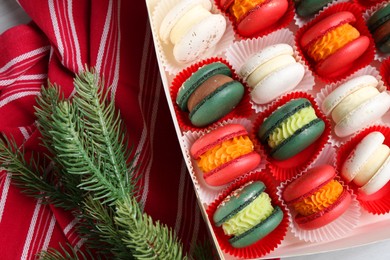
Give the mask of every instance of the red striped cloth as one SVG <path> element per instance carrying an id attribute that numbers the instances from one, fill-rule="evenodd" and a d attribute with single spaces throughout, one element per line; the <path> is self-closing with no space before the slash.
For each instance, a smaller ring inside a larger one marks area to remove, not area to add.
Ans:
<path id="1" fill-rule="evenodd" d="M 176 230 L 186 249 L 190 250 L 197 240 L 205 235 L 205 227 L 196 200 L 191 180 L 184 164 L 162 87 L 144 1 L 105 0 L 100 1 L 78 0 L 19 0 L 20 4 L 34 21 L 30 24 L 17 26 L 0 35 L 0 131 L 7 135 L 13 135 L 20 146 L 24 147 L 27 152 L 40 149 L 33 107 L 41 85 L 47 83 L 47 79 L 62 86 L 67 97 L 73 94 L 72 77 L 86 65 L 93 66 L 104 78 L 105 84 L 113 86 L 111 96 L 120 110 L 136 149 L 140 154 L 137 162 L 143 172 L 141 202 L 145 209 L 155 220 L 159 220 Z M 9 173 L 2 171 L 0 177 L 0 259 L 33 259 L 35 254 L 41 250 L 50 247 L 58 248 L 59 243 L 69 242 L 73 245 L 81 246 L 84 242 L 75 234 L 74 227 L 76 223 L 69 214 L 50 206 L 41 205 L 39 201 L 24 196 L 12 184 Z"/>

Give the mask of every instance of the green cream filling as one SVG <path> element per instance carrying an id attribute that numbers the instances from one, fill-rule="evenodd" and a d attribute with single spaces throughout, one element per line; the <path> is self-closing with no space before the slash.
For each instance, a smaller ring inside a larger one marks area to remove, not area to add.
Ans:
<path id="1" fill-rule="evenodd" d="M 269 135 L 268 144 L 271 148 L 274 148 L 291 136 L 298 130 L 304 126 L 317 118 L 314 108 L 310 106 L 302 109 L 298 111 L 294 114 L 285 120 Z"/>
<path id="2" fill-rule="evenodd" d="M 262 192 L 259 196 L 246 207 L 237 213 L 235 216 L 231 218 L 222 225 L 223 230 L 226 235 L 232 235 L 237 236 L 245 232 L 253 227 L 263 221 L 271 215 L 273 211 L 273 208 L 271 204 L 271 199 L 267 193 Z"/>

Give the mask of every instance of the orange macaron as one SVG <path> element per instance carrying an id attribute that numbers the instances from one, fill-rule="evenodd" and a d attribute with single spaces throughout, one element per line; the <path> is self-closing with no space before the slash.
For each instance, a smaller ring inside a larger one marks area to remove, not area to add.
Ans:
<path id="1" fill-rule="evenodd" d="M 345 11 L 340 11 L 329 15 L 313 24 L 304 32 L 299 40 L 299 43 L 303 51 L 312 64 L 316 73 L 321 76 L 329 78 L 337 77 L 347 72 L 354 64 L 367 50 L 370 44 L 370 38 L 359 31 L 354 25 L 357 20 L 353 12 Z"/>
<path id="2" fill-rule="evenodd" d="M 335 178 L 336 175 L 334 167 L 327 165 L 323 165 L 312 168 L 298 178 L 289 183 L 285 188 L 283 192 L 283 198 L 289 207 L 291 207 L 296 213 L 294 220 L 301 229 L 309 230 L 322 227 L 330 223 L 342 215 L 348 208 L 351 202 L 351 195 Z"/>
<path id="3" fill-rule="evenodd" d="M 254 146 L 245 127 L 239 124 L 228 124 L 207 133 L 195 141 L 190 148 L 190 154 L 196 161 L 196 163 L 203 173 L 203 177 L 207 184 L 214 186 L 220 186 L 228 183 L 232 181 L 236 178 L 254 169 L 259 165 L 261 158 L 259 154 L 254 150 Z"/>
<path id="4" fill-rule="evenodd" d="M 225 13 L 229 14 L 233 21 L 239 34 L 245 37 L 257 36 L 257 35 L 278 23 L 286 13 L 289 8 L 289 0 L 220 0 L 219 3 L 220 7 Z"/>

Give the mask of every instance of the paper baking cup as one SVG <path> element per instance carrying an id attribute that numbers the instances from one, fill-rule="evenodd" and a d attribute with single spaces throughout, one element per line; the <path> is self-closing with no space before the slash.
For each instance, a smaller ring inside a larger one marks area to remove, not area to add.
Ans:
<path id="1" fill-rule="evenodd" d="M 225 15 L 233 26 L 233 29 L 236 35 L 242 39 L 245 39 L 261 37 L 271 33 L 282 28 L 286 28 L 293 19 L 295 10 L 294 7 L 293 0 L 287 0 L 288 2 L 288 8 L 286 12 L 281 19 L 280 19 L 275 23 L 269 27 L 264 30 L 257 33 L 249 37 L 241 35 L 237 30 L 237 26 L 235 18 L 230 12 L 224 12 L 220 4 L 220 0 L 214 0 L 215 4 L 217 8 L 220 12 L 225 14 Z"/>
<path id="2" fill-rule="evenodd" d="M 370 75 L 376 77 L 378 81 L 377 89 L 381 92 L 387 89 L 380 77 L 379 72 L 377 69 L 371 66 L 366 66 L 349 76 L 345 79 L 338 82 L 327 85 L 322 88 L 317 94 L 315 99 L 319 107 L 322 108 L 322 105 L 326 97 L 332 92 L 339 86 L 344 83 L 356 77 L 366 75 Z M 330 141 L 334 146 L 339 147 L 341 143 L 347 141 L 352 135 L 344 137 L 340 137 L 335 134 L 334 130 L 335 124 L 330 115 L 328 115 L 331 126 L 331 137 Z M 361 129 L 368 126 L 368 125 L 381 123 L 385 121 L 390 119 L 385 119 L 390 116 L 387 116 L 386 117 L 386 113 L 380 120 L 372 122 L 367 125 L 361 125 Z"/>
<path id="3" fill-rule="evenodd" d="M 385 60 L 381 63 L 380 70 L 380 74 L 382 78 L 382 79 L 385 84 L 388 90 L 389 88 L 390 90 L 390 58 L 389 58 Z"/>
<path id="4" fill-rule="evenodd" d="M 378 3 L 370 6 L 369 7 L 363 14 L 363 17 L 367 24 L 368 19 L 378 10 L 385 7 L 385 6 L 390 3 L 388 1 L 384 1 L 380 2 L 381 1 L 375 1 Z M 376 49 L 374 59 L 379 61 L 381 62 L 386 59 L 390 57 L 390 53 L 383 53 Z"/>
<path id="5" fill-rule="evenodd" d="M 199 198 L 202 203 L 209 204 L 216 199 L 222 190 L 226 188 L 228 184 L 221 186 L 211 186 L 206 183 L 203 177 L 203 172 L 199 168 L 195 159 L 192 158 L 189 151 L 193 143 L 202 136 L 213 129 L 209 129 L 208 131 L 186 132 L 183 134 L 182 143 L 184 147 L 185 160 L 189 166 L 189 171 L 195 187 L 199 195 Z M 243 119 L 232 119 L 225 121 L 221 122 L 214 126 L 214 129 L 228 124 L 239 124 L 245 127 L 249 134 L 252 130 L 252 124 L 250 120 L 242 118 Z M 236 178 L 238 180 L 254 172 L 259 171 L 265 169 L 265 158 L 264 154 L 260 153 L 261 161 L 259 165 L 256 168 L 240 177 Z"/>
<path id="6" fill-rule="evenodd" d="M 311 230 L 306 230 L 302 229 L 296 224 L 294 219 L 296 215 L 293 209 L 287 206 L 283 199 L 282 195 L 284 190 L 286 186 L 294 180 L 298 178 L 306 173 L 306 171 L 292 179 L 282 183 L 278 186 L 277 190 L 277 194 L 283 205 L 287 208 L 290 226 L 290 229 L 294 236 L 306 242 L 326 242 L 335 240 L 341 238 L 345 236 L 359 224 L 361 213 L 360 207 L 355 195 L 352 190 L 349 189 L 337 175 L 335 179 L 340 182 L 347 191 L 350 192 L 352 200 L 350 205 L 346 211 L 339 217 L 332 222 L 320 228 L 315 229 Z"/>
<path id="7" fill-rule="evenodd" d="M 232 67 L 227 61 L 219 57 L 213 57 L 208 59 L 200 61 L 188 67 L 175 76 L 172 82 L 170 89 L 170 94 L 179 125 L 182 131 L 198 131 L 202 129 L 208 128 L 219 122 L 232 118 L 245 118 L 250 116 L 253 112 L 250 105 L 250 100 L 248 87 L 241 81 Z M 244 95 L 242 99 L 238 105 L 229 113 L 217 121 L 209 125 L 204 127 L 200 127 L 194 126 L 191 122 L 189 118 L 189 112 L 185 112 L 180 109 L 176 102 L 176 99 L 179 89 L 186 80 L 196 71 L 203 66 L 217 61 L 221 62 L 227 65 L 231 70 L 233 79 L 239 81 L 243 84 L 245 90 Z"/>
<path id="8" fill-rule="evenodd" d="M 217 56 L 223 53 L 228 46 L 234 41 L 235 36 L 234 31 L 232 25 L 228 19 L 226 19 L 226 29 L 224 34 L 216 46 L 212 48 L 207 52 L 199 57 L 195 60 L 191 62 L 185 63 L 181 63 L 177 62 L 173 55 L 173 44 L 167 44 L 162 41 L 159 36 L 159 30 L 163 20 L 170 10 L 182 0 L 165 0 L 159 2 L 156 6 L 152 14 L 152 22 L 151 26 L 153 29 L 154 38 L 156 39 L 156 47 L 157 55 L 161 58 L 161 62 L 163 67 L 165 71 L 172 75 L 176 74 L 181 70 L 193 64 L 202 59 L 205 59 L 209 57 Z M 215 8 L 210 11 L 213 13 L 220 13 Z"/>
<path id="9" fill-rule="evenodd" d="M 374 58 L 375 48 L 375 44 L 362 16 L 361 9 L 359 5 L 352 3 L 338 3 L 330 6 L 315 18 L 296 31 L 295 40 L 298 52 L 302 56 L 304 61 L 318 78 L 327 84 L 339 81 L 348 76 L 352 74 L 356 71 L 368 65 Z M 300 41 L 304 33 L 315 24 L 321 20 L 327 17 L 341 11 L 348 11 L 354 14 L 356 18 L 356 22 L 352 24 L 361 34 L 366 36 L 370 39 L 370 43 L 368 49 L 356 60 L 353 63 L 350 68 L 346 68 L 345 72 L 340 75 L 336 77 L 330 77 L 318 75 L 315 68 L 316 63 L 307 55 L 300 45 Z"/>
<path id="10" fill-rule="evenodd" d="M 360 192 L 358 186 L 351 182 L 347 184 L 357 195 L 357 199 L 363 209 L 370 213 L 375 214 L 384 214 L 390 212 L 390 182 L 388 182 L 386 186 L 374 194 L 370 195 L 366 195 Z M 384 144 L 390 146 L 390 127 L 382 125 L 374 125 L 363 130 L 357 134 L 347 142 L 342 145 L 337 152 L 336 157 L 336 169 L 339 175 L 341 175 L 341 169 L 344 162 L 348 156 L 355 148 L 358 143 L 367 135 L 372 132 L 377 131 L 381 132 L 385 137 Z"/>
<path id="11" fill-rule="evenodd" d="M 385 0 L 352 0 L 352 2 L 359 4 L 363 10 L 371 7 L 379 3 L 384 2 L 388 2 Z"/>
<path id="12" fill-rule="evenodd" d="M 335 0 L 329 3 L 325 6 L 317 13 L 311 16 L 305 17 L 303 17 L 299 16 L 295 11 L 294 19 L 295 23 L 298 27 L 302 27 L 303 26 L 309 22 L 313 19 L 317 18 L 316 17 L 330 6 L 334 4 L 346 2 L 350 1 L 348 0 Z"/>
<path id="13" fill-rule="evenodd" d="M 238 258 L 249 259 L 263 257 L 272 251 L 280 245 L 286 234 L 289 223 L 288 220 L 287 210 L 278 198 L 276 194 L 276 186 L 275 182 L 267 171 L 265 170 L 251 175 L 231 185 L 226 189 L 223 192 L 207 209 L 207 214 L 220 247 L 224 252 Z M 223 199 L 233 191 L 248 182 L 257 180 L 262 181 L 266 187 L 265 192 L 268 193 L 272 201 L 272 206 L 278 206 L 282 209 L 284 216 L 278 227 L 265 237 L 252 245 L 244 248 L 233 248 L 228 241 L 229 237 L 225 235 L 221 227 L 215 227 L 213 220 L 213 216 L 216 209 Z"/>
<path id="14" fill-rule="evenodd" d="M 263 112 L 259 114 L 255 120 L 252 135 L 257 137 L 257 133 L 261 125 L 264 121 L 267 118 L 279 107 L 285 104 L 292 99 L 305 98 L 310 101 L 316 113 L 317 117 L 322 119 L 325 123 L 325 129 L 321 136 L 312 144 L 296 155 L 286 160 L 280 161 L 273 159 L 269 154 L 269 148 L 265 145 L 261 144 L 258 138 L 256 138 L 255 146 L 257 150 L 263 150 L 271 173 L 279 181 L 284 181 L 292 178 L 302 172 L 312 164 L 318 157 L 327 143 L 330 137 L 330 124 L 328 120 L 320 110 L 312 96 L 306 93 L 300 92 L 293 92 L 281 97 Z"/>
<path id="15" fill-rule="evenodd" d="M 312 73 L 301 57 L 295 49 L 294 37 L 293 32 L 287 29 L 282 29 L 260 38 L 253 39 L 249 39 L 238 41 L 231 45 L 227 50 L 225 54 L 227 60 L 232 66 L 235 71 L 239 72 L 241 68 L 250 57 L 259 52 L 266 47 L 269 46 L 281 43 L 285 43 L 288 44 L 294 48 L 294 53 L 293 55 L 297 62 L 301 63 L 305 69 L 305 73 L 302 80 L 292 91 L 299 91 L 306 92 L 312 90 L 315 83 L 314 77 Z M 259 105 L 250 100 L 253 109 L 257 112 L 265 110 L 270 104 Z"/>

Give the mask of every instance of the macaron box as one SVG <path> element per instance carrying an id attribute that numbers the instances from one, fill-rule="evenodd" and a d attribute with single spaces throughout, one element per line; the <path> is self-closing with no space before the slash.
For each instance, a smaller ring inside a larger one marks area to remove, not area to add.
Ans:
<path id="1" fill-rule="evenodd" d="M 184 159 L 194 186 L 200 209 L 220 259 L 266 259 L 313 254 L 349 248 L 390 239 L 390 70 L 390 59 L 387 52 L 389 24 L 381 15 L 388 12 L 390 5 L 388 1 L 332 0 L 321 1 L 301 0 L 146 0 L 155 49 L 164 90 Z"/>

